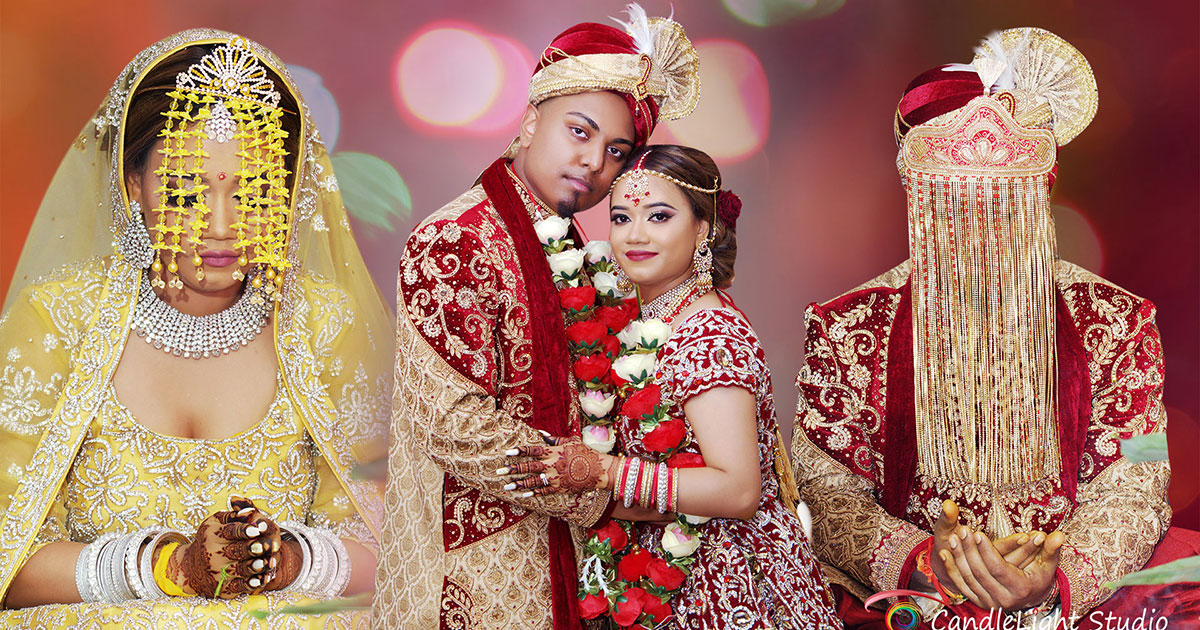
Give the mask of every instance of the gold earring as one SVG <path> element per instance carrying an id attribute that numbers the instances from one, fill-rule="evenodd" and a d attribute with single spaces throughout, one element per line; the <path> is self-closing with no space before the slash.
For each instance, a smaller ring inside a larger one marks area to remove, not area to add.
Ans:
<path id="1" fill-rule="evenodd" d="M 713 257 L 711 249 L 707 240 L 703 240 L 694 252 L 693 259 L 693 274 L 696 279 L 696 285 L 701 295 L 712 290 L 712 281 Z"/>

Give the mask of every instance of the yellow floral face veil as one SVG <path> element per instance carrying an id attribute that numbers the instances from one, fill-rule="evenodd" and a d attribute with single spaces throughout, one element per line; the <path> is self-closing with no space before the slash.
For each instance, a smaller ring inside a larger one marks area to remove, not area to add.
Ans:
<path id="1" fill-rule="evenodd" d="M 245 172 L 235 228 L 242 231 L 241 252 L 263 271 L 270 330 L 274 337 L 282 383 L 298 417 L 363 521 L 363 540 L 376 540 L 381 504 L 375 484 L 354 479 L 350 471 L 361 461 L 374 460 L 389 417 L 393 332 L 390 312 L 375 286 L 355 245 L 330 161 L 309 112 L 283 63 L 259 44 L 222 31 L 197 29 L 174 34 L 142 51 L 122 71 L 96 113 L 73 142 L 48 188 L 28 237 L 0 318 L 0 341 L 7 350 L 0 358 L 0 595 L 6 593 L 66 475 L 129 338 L 147 270 L 162 250 L 179 258 L 177 265 L 192 264 L 190 243 L 202 226 L 168 221 L 146 228 L 140 212 L 131 212 L 126 190 L 122 151 L 131 102 L 146 74 L 173 54 L 191 46 L 204 46 L 213 56 L 175 86 L 172 109 L 160 113 L 167 155 L 153 156 L 160 178 L 176 168 L 185 134 L 203 134 L 202 142 L 238 141 Z M 280 120 L 289 114 L 299 118 L 296 155 L 282 153 Z M 159 203 L 177 205 L 182 174 L 158 186 Z M 270 90 L 293 97 L 298 111 L 290 113 L 273 106 Z M 267 69 L 280 79 L 266 87 Z"/>

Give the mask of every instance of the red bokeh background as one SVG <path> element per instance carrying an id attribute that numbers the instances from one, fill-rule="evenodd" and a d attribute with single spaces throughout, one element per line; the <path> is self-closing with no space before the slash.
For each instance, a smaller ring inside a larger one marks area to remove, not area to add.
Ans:
<path id="1" fill-rule="evenodd" d="M 793 381 L 803 355 L 803 309 L 809 302 L 827 299 L 893 266 L 907 256 L 903 195 L 895 170 L 891 120 L 899 93 L 912 77 L 935 64 L 970 61 L 972 47 L 992 29 L 1040 25 L 1070 40 L 1091 62 L 1100 88 L 1100 108 L 1093 125 L 1062 151 L 1055 197 L 1061 253 L 1157 304 L 1167 358 L 1166 398 L 1174 475 L 1170 494 L 1178 524 L 1200 529 L 1200 461 L 1193 454 L 1200 441 L 1200 178 L 1200 32 L 1200 6 L 1193 3 L 1056 0 L 882 2 L 871 0 L 696 0 L 674 4 L 675 16 L 701 48 L 703 62 L 725 74 L 710 76 L 695 120 L 659 132 L 655 141 L 687 141 L 718 156 L 726 181 L 745 201 L 734 295 L 766 341 L 782 423 L 789 429 L 796 396 Z M 172 32 L 194 26 L 221 27 L 260 41 L 289 63 L 313 70 L 336 102 L 337 150 L 373 154 L 393 166 L 407 183 L 413 206 L 387 228 L 355 220 L 356 236 L 385 295 L 394 290 L 396 262 L 405 236 L 421 218 L 462 191 L 505 146 L 515 130 L 510 102 L 521 99 L 525 77 L 508 66 L 529 61 L 554 34 L 572 23 L 617 15 L 625 2 L 494 2 L 454 0 L 433 3 L 218 0 L 195 2 L 132 0 L 115 4 L 65 0 L 43 3 L 2 0 L 0 18 L 0 289 L 6 289 L 40 199 L 64 152 L 127 61 L 148 44 Z M 441 90 L 450 99 L 488 99 L 470 121 L 456 127 L 432 123 L 402 93 L 400 66 L 416 80 L 426 59 L 414 53 L 406 67 L 401 59 L 422 33 L 444 24 L 480 33 L 497 57 L 462 74 L 431 67 L 422 90 Z M 594 237 L 604 237 L 604 211 L 591 211 L 585 221 Z M 666 0 L 643 1 L 651 16 L 672 11 Z"/>

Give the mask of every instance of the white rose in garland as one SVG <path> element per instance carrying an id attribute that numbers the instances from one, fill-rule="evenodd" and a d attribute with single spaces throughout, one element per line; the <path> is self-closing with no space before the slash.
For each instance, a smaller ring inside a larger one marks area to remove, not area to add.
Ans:
<path id="1" fill-rule="evenodd" d="M 592 418 L 597 419 L 605 418 L 611 411 L 616 401 L 616 396 L 612 394 L 605 394 L 602 392 L 594 390 L 587 390 L 579 394 L 579 399 L 582 411 Z"/>
<path id="2" fill-rule="evenodd" d="M 535 232 L 540 242 L 544 245 L 549 245 L 566 237 L 570 225 L 570 221 L 557 216 L 552 216 L 534 223 Z"/>
<path id="3" fill-rule="evenodd" d="M 654 377 L 656 365 L 656 355 L 651 353 L 623 355 L 612 363 L 612 370 L 622 379 L 636 385 L 646 382 Z"/>
<path id="4" fill-rule="evenodd" d="M 589 242 L 585 245 L 584 250 L 587 262 L 591 265 L 595 265 L 604 262 L 611 262 L 613 259 L 613 252 L 609 241 L 595 240 Z"/>
<path id="5" fill-rule="evenodd" d="M 577 278 L 582 269 L 584 257 L 584 253 L 580 250 L 573 248 L 546 256 L 552 272 L 552 276 L 555 281 L 565 281 L 569 282 Z"/>
<path id="6" fill-rule="evenodd" d="M 582 428 L 582 442 L 587 446 L 598 452 L 606 454 L 610 452 L 615 444 L 616 438 L 616 432 L 612 430 L 612 426 L 589 424 Z"/>
<path id="7" fill-rule="evenodd" d="M 700 543 L 700 536 L 694 534 L 690 535 L 684 532 L 682 527 L 676 522 L 672 522 L 665 526 L 662 537 L 662 548 L 676 558 L 690 556 L 698 547 Z"/>
<path id="8" fill-rule="evenodd" d="M 612 297 L 618 297 L 621 293 L 618 287 L 617 279 L 615 275 L 607 272 L 599 271 L 592 275 L 592 283 L 597 292 Z"/>
<path id="9" fill-rule="evenodd" d="M 671 334 L 671 328 L 669 324 L 657 319 L 642 321 L 633 321 L 623 330 L 616 335 L 624 347 L 631 349 L 640 348 L 644 350 L 656 350 L 664 344 Z"/>

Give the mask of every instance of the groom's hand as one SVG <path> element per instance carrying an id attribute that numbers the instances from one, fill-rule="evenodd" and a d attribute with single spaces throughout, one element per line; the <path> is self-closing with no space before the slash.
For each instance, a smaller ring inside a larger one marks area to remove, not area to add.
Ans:
<path id="1" fill-rule="evenodd" d="M 557 438 L 546 436 L 546 446 L 538 445 L 514 449 L 505 453 L 514 461 L 496 472 L 500 475 L 512 475 L 510 482 L 504 486 L 505 490 L 516 491 L 523 497 L 561 492 L 581 493 L 589 490 L 610 487 L 613 474 L 611 470 L 617 458 L 598 453 L 575 438 Z"/>

